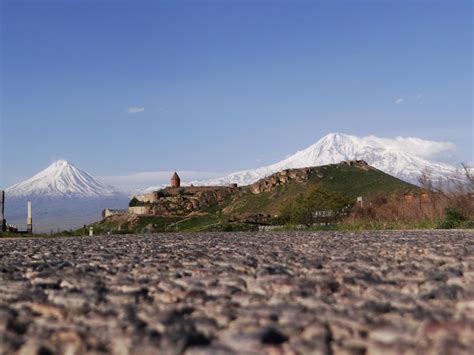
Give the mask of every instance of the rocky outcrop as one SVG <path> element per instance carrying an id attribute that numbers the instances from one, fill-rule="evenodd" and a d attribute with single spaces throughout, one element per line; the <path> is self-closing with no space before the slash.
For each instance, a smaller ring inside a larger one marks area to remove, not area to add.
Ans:
<path id="1" fill-rule="evenodd" d="M 255 194 L 258 194 L 264 192 L 271 192 L 278 186 L 284 185 L 291 181 L 302 183 L 306 182 L 308 180 L 314 169 L 315 168 L 304 168 L 300 169 L 287 169 L 260 180 L 253 184 L 249 186 L 250 191 Z"/>
<path id="2" fill-rule="evenodd" d="M 286 169 L 280 172 L 275 173 L 265 178 L 259 180 L 253 184 L 249 185 L 249 189 L 252 193 L 257 194 L 264 192 L 272 192 L 276 187 L 284 185 L 290 182 L 304 183 L 309 180 L 311 175 L 316 174 L 318 178 L 324 178 L 324 172 L 330 165 L 325 165 L 327 166 L 302 168 L 294 169 Z M 339 164 L 332 164 L 335 165 L 345 165 L 359 168 L 363 170 L 367 170 L 374 169 L 363 160 L 347 160 L 349 161 L 344 161 Z"/>

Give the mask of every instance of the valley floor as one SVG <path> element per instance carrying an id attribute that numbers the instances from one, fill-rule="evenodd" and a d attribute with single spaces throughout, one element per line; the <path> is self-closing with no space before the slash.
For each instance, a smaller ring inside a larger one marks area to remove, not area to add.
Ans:
<path id="1" fill-rule="evenodd" d="M 0 240 L 0 353 L 82 353 L 153 354 L 157 352 L 198 354 L 257 353 L 375 354 L 384 353 L 417 353 L 468 354 L 474 343 L 474 233 L 467 231 L 412 231 L 408 232 L 319 232 L 171 234 L 132 236 L 20 239 Z"/>

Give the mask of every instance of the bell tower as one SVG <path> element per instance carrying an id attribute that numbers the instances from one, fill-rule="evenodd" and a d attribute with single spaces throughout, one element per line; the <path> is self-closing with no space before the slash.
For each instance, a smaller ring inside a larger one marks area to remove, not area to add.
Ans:
<path id="1" fill-rule="evenodd" d="M 175 171 L 170 180 L 170 183 L 171 187 L 175 188 L 179 188 L 180 186 L 180 178 L 176 172 Z"/>

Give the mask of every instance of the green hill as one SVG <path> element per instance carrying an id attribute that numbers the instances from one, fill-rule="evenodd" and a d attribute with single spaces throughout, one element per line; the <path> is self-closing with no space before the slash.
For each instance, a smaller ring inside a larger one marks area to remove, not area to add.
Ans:
<path id="1" fill-rule="evenodd" d="M 339 192 L 344 196 L 355 201 L 358 196 L 362 196 L 366 201 L 376 196 L 410 193 L 415 193 L 419 188 L 372 167 L 363 162 L 346 162 L 324 166 L 298 169 L 291 169 L 276 173 L 247 187 L 248 191 L 243 196 L 227 206 L 224 210 L 227 214 L 242 213 L 261 213 L 276 214 L 286 204 L 294 200 L 298 195 L 303 194 L 311 187 L 317 186 L 329 191 Z M 258 193 L 251 192 L 256 189 Z"/>
<path id="2" fill-rule="evenodd" d="M 316 187 L 338 194 L 353 203 L 361 195 L 366 202 L 376 197 L 410 193 L 417 193 L 418 187 L 398 179 L 372 167 L 361 161 L 350 161 L 330 165 L 297 169 L 287 169 L 262 179 L 251 185 L 236 188 L 208 187 L 191 187 L 182 189 L 180 195 L 171 190 L 159 193 L 165 196 L 150 204 L 146 203 L 141 204 L 149 207 L 153 215 L 141 216 L 128 213 L 107 218 L 93 226 L 97 232 L 111 231 L 122 233 L 132 233 L 176 231 L 244 230 L 253 228 L 260 223 L 268 224 L 275 223 L 275 219 L 284 207 L 294 202 L 299 196 L 303 196 Z M 192 200 L 197 208 L 185 211 L 181 206 L 189 206 Z M 173 210 L 162 212 L 165 205 L 173 206 Z M 173 212 L 180 210 L 179 215 Z"/>

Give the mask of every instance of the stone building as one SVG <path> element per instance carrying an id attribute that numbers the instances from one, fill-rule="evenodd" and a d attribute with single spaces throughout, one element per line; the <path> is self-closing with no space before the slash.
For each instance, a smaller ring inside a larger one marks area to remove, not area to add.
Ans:
<path id="1" fill-rule="evenodd" d="M 175 171 L 171 178 L 170 183 L 171 187 L 175 188 L 179 188 L 180 186 L 180 178 L 176 172 Z"/>

